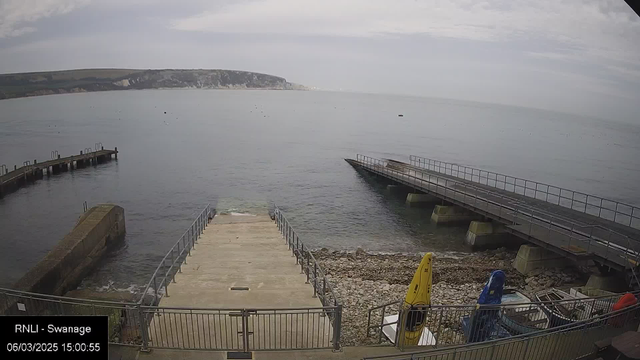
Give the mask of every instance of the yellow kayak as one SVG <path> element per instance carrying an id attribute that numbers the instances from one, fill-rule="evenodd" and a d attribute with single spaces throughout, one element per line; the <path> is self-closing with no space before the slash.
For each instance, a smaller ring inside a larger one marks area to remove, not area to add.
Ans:
<path id="1" fill-rule="evenodd" d="M 424 255 L 418 268 L 415 273 L 409 288 L 405 299 L 403 308 L 406 310 L 414 309 L 407 314 L 404 330 L 405 336 L 404 345 L 418 345 L 425 323 L 425 312 L 415 310 L 430 305 L 430 299 L 432 284 L 432 253 L 428 253 Z"/>

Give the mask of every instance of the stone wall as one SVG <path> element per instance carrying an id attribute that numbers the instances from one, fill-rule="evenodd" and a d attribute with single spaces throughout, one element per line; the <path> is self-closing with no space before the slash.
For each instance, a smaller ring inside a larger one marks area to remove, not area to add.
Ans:
<path id="1" fill-rule="evenodd" d="M 78 221 L 72 231 L 68 234 L 34 267 L 14 285 L 14 289 L 31 292 L 58 295 L 62 295 L 68 291 L 74 289 L 82 280 L 85 275 L 95 267 L 99 260 L 105 253 L 107 249 L 120 242 L 124 237 L 125 231 L 125 223 L 124 208 L 111 204 L 102 204 L 89 209 Z"/>

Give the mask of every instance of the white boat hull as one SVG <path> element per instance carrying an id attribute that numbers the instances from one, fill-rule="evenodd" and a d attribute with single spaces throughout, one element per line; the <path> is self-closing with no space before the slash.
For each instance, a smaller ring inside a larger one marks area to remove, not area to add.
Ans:
<path id="1" fill-rule="evenodd" d="M 395 340 L 396 336 L 397 328 L 398 315 L 391 315 L 384 317 L 383 322 L 382 332 L 391 342 L 395 344 Z M 435 336 L 430 332 L 428 328 L 424 327 L 422 331 L 421 336 L 418 343 L 418 346 L 422 346 L 435 345 L 436 341 Z"/>

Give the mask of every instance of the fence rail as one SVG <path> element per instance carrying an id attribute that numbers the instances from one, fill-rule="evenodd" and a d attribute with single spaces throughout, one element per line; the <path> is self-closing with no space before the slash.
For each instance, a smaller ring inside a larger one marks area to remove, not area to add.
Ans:
<path id="1" fill-rule="evenodd" d="M 332 286 L 318 262 L 313 255 L 311 249 L 302 242 L 295 231 L 279 208 L 275 205 L 274 214 L 276 223 L 286 242 L 296 258 L 296 263 L 300 265 L 301 273 L 305 274 L 307 278 L 307 282 L 312 284 L 314 292 L 313 296 L 319 298 L 324 306 L 339 306 L 340 302 L 336 296 Z"/>
<path id="2" fill-rule="evenodd" d="M 171 308 L 142 307 L 142 312 L 148 321 L 149 348 L 173 348 L 203 350 L 250 351 L 269 350 L 330 349 L 340 349 L 335 337 L 340 335 L 334 322 L 339 318 L 337 312 L 342 311 L 337 307 L 274 309 L 221 309 Z"/>
<path id="3" fill-rule="evenodd" d="M 468 344 L 448 347 L 444 349 L 433 348 L 421 351 L 396 355 L 365 357 L 365 359 L 412 360 L 452 360 L 475 359 L 513 359 L 536 360 L 550 359 L 559 360 L 572 360 L 586 357 L 595 353 L 594 341 L 613 337 L 628 331 L 636 331 L 640 322 L 640 303 L 633 306 L 589 319 L 533 333 L 523 334 L 507 338 L 492 340 L 475 344 Z"/>
<path id="4" fill-rule="evenodd" d="M 339 349 L 340 323 L 342 306 L 308 308 L 237 309 L 191 308 L 174 308 L 142 305 L 138 303 L 125 303 L 71 298 L 18 291 L 0 288 L 0 315 L 103 315 L 109 317 L 109 342 L 114 344 L 139 346 L 144 349 L 155 348 L 250 351 L 267 350 Z"/>
<path id="5" fill-rule="evenodd" d="M 512 225 L 508 226 L 514 233 L 524 235 L 528 239 L 544 242 L 564 251 L 569 255 L 580 256 L 595 254 L 602 260 L 606 260 L 608 265 L 628 269 L 640 261 L 640 241 L 603 227 L 583 224 L 543 211 L 535 209 L 504 194 L 491 191 L 464 181 L 460 181 L 428 172 L 421 171 L 417 168 L 390 166 L 388 161 L 373 158 L 358 154 L 356 160 L 369 171 L 383 175 L 400 183 L 437 196 L 455 204 L 468 208 L 473 211 Z"/>
<path id="6" fill-rule="evenodd" d="M 367 336 L 377 338 L 377 342 L 391 344 L 390 340 L 399 348 L 404 348 L 405 334 L 399 330 L 395 339 L 385 339 L 383 328 L 392 325 L 402 324 L 413 319 L 421 319 L 420 324 L 424 323 L 429 332 L 425 338 L 426 342 L 436 347 L 450 346 L 485 341 L 489 339 L 534 332 L 596 317 L 611 312 L 614 304 L 625 294 L 616 294 L 596 297 L 511 304 L 507 303 L 496 305 L 434 305 L 416 309 L 402 309 L 402 301 L 391 302 L 371 308 L 368 313 Z M 398 320 L 385 322 L 384 316 L 398 315 Z M 635 292 L 635 297 L 640 294 Z"/>
<path id="7" fill-rule="evenodd" d="M 640 208 L 628 204 L 543 183 L 470 167 L 422 157 L 410 155 L 410 164 L 419 167 L 498 189 L 511 192 L 564 207 L 635 228 L 640 230 Z"/>
<path id="8" fill-rule="evenodd" d="M 208 224 L 210 215 L 212 215 L 212 210 L 209 203 L 199 214 L 189 227 L 167 253 L 163 258 L 151 277 L 144 289 L 138 302 L 143 304 L 150 291 L 153 296 L 153 301 L 152 305 L 158 305 L 163 296 L 169 296 L 168 290 L 168 286 L 171 281 L 175 281 L 175 274 L 181 271 L 182 262 L 186 264 L 187 258 L 194 247 L 198 239 Z"/>
<path id="9" fill-rule="evenodd" d="M 0 288 L 0 315 L 101 315 L 108 316 L 109 332 L 109 342 L 128 345 L 143 345 L 143 330 L 142 313 L 139 304 L 80 299 L 26 292 Z"/>

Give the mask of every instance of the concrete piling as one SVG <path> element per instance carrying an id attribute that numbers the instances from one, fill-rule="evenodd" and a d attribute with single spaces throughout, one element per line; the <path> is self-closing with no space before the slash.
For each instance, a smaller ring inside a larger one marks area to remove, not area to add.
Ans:
<path id="1" fill-rule="evenodd" d="M 528 244 L 521 246 L 515 259 L 513 265 L 516 270 L 525 276 L 536 269 L 543 268 L 562 268 L 571 264 L 571 262 L 562 256 L 543 248 Z"/>
<path id="2" fill-rule="evenodd" d="M 426 206 L 442 202 L 436 197 L 428 194 L 418 193 L 408 193 L 406 199 L 406 205 L 416 207 L 421 206 Z"/>
<path id="3" fill-rule="evenodd" d="M 483 217 L 479 215 L 458 206 L 452 206 L 436 205 L 431 216 L 431 220 L 437 224 L 441 224 L 445 223 L 449 224 L 469 222 L 475 220 L 479 220 Z"/>
<path id="4" fill-rule="evenodd" d="M 501 224 L 491 222 L 471 221 L 469 228 L 464 240 L 464 244 L 475 250 L 504 247 L 512 247 L 521 245 L 524 241 L 507 232 L 503 225 Z"/>

